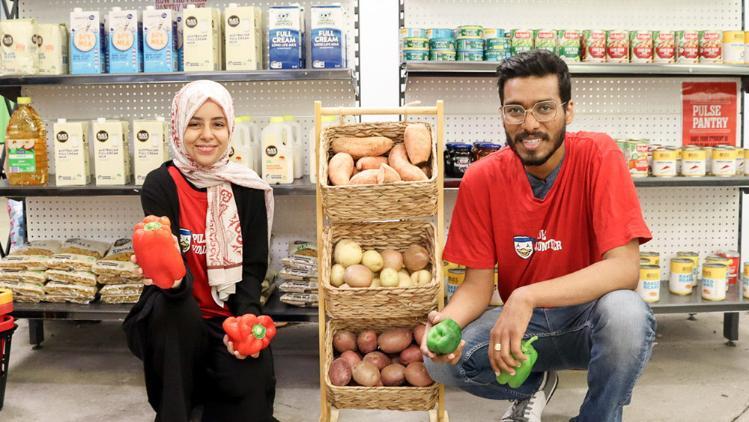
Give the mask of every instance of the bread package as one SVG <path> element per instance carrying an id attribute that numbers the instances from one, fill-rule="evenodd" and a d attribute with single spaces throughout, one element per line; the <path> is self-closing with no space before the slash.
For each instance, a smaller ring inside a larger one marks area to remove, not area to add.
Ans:
<path id="1" fill-rule="evenodd" d="M 0 261 L 0 270 L 12 270 L 19 271 L 23 270 L 34 271 L 42 271 L 47 270 L 50 258 L 46 256 L 30 255 L 15 255 L 13 256 L 8 256 L 1 260 Z"/>
<path id="2" fill-rule="evenodd" d="M 94 286 L 88 286 L 68 284 L 51 281 L 44 286 L 44 292 L 46 295 L 57 296 L 67 296 L 71 298 L 79 298 L 92 300 L 95 296 L 98 289 Z"/>
<path id="3" fill-rule="evenodd" d="M 49 269 L 72 271 L 91 271 L 92 267 L 96 262 L 96 258 L 88 255 L 75 254 L 71 253 L 62 253 L 53 255 L 49 260 L 48 265 Z"/>
<path id="4" fill-rule="evenodd" d="M 103 258 L 106 254 L 110 247 L 110 243 L 85 239 L 75 238 L 66 240 L 61 248 L 60 253 L 64 253 L 84 255 L 91 256 L 97 259 Z"/>
<path id="5" fill-rule="evenodd" d="M 96 262 L 92 267 L 92 272 L 101 276 L 115 276 L 123 278 L 138 279 L 142 278 L 142 274 L 139 270 L 139 267 L 135 264 L 131 262 L 104 259 Z"/>
<path id="6" fill-rule="evenodd" d="M 97 282 L 96 277 L 93 273 L 82 271 L 47 270 L 46 275 L 48 280 L 54 282 L 84 286 L 96 286 Z"/>
<path id="7" fill-rule="evenodd" d="M 102 285 L 109 285 L 130 284 L 143 285 L 143 278 L 125 278 L 120 276 L 100 275 L 96 275 L 97 282 Z"/>
<path id="8" fill-rule="evenodd" d="M 109 285 L 103 286 L 100 290 L 100 294 L 102 297 L 106 296 L 129 295 L 140 295 L 143 288 L 142 284 L 138 285 L 134 284 L 122 284 L 120 285 Z"/>
<path id="9" fill-rule="evenodd" d="M 25 245 L 11 252 L 11 255 L 27 255 L 50 256 L 59 252 L 62 246 L 62 242 L 55 240 L 38 240 L 36 241 L 32 241 Z"/>
<path id="10" fill-rule="evenodd" d="M 13 283 L 15 284 L 20 283 L 26 283 L 38 285 L 42 285 L 47 281 L 45 271 L 8 271 L 2 270 L 0 273 L 0 282 Z"/>
<path id="11" fill-rule="evenodd" d="M 130 258 L 134 253 L 132 244 L 132 240 L 128 238 L 125 238 L 116 240 L 110 249 L 107 253 L 104 258 L 105 260 L 114 261 L 124 261 L 130 263 Z"/>

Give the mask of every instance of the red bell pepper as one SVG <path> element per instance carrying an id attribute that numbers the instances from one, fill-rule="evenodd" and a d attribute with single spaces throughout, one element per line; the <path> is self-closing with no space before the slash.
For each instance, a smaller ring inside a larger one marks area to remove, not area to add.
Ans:
<path id="1" fill-rule="evenodd" d="M 276 334 L 276 328 L 272 319 L 266 315 L 256 316 L 253 314 L 247 314 L 237 317 L 227 317 L 223 323 L 223 328 L 234 345 L 234 350 L 238 351 L 241 355 L 248 356 L 253 355 L 268 347 L 269 344 Z"/>
<path id="2" fill-rule="evenodd" d="M 141 222 L 135 225 L 133 237 L 133 247 L 138 265 L 142 268 L 144 276 L 151 279 L 155 285 L 163 289 L 171 288 L 176 280 L 180 280 L 184 277 L 186 272 L 183 260 L 171 231 L 169 218 L 149 215 Z"/>

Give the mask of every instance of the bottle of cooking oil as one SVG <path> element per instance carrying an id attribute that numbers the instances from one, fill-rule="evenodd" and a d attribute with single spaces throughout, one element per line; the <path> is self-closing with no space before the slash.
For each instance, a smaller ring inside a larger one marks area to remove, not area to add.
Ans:
<path id="1" fill-rule="evenodd" d="M 18 97 L 17 102 L 18 106 L 11 116 L 6 133 L 6 156 L 5 167 L 10 185 L 46 185 L 48 178 L 48 158 L 46 142 L 47 138 L 46 127 L 38 114 L 31 106 L 31 97 Z"/>

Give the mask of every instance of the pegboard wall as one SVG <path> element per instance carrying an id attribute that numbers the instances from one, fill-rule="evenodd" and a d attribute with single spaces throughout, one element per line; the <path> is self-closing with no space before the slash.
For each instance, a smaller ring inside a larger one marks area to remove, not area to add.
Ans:
<path id="1" fill-rule="evenodd" d="M 461 25 L 479 25 L 509 29 L 513 28 L 590 29 L 656 29 L 663 30 L 696 29 L 734 30 L 743 28 L 742 0 L 717 0 L 713 1 L 695 0 L 638 0 L 601 2 L 597 0 L 401 0 L 405 14 L 405 26 L 426 28 L 455 27 Z"/>

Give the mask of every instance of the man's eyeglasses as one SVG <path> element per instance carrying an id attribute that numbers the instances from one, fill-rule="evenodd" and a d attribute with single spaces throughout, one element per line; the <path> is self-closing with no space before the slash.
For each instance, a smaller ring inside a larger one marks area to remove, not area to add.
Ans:
<path id="1" fill-rule="evenodd" d="M 564 106 L 567 102 L 559 103 L 552 100 L 537 102 L 532 108 L 526 109 L 520 105 L 506 105 L 501 107 L 503 118 L 506 123 L 516 125 L 523 124 L 528 112 L 531 112 L 536 121 L 540 123 L 547 122 L 553 120 L 556 116 L 559 108 Z"/>

